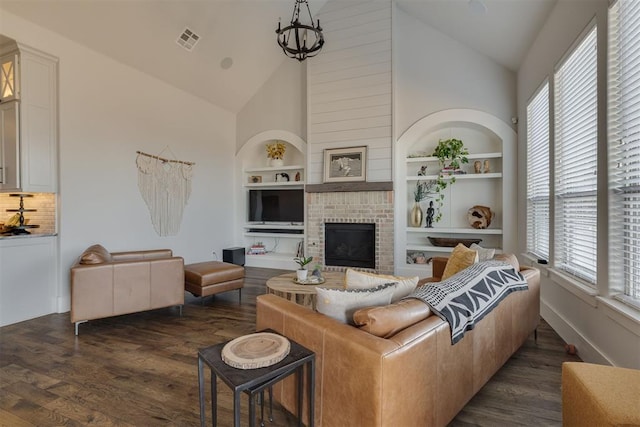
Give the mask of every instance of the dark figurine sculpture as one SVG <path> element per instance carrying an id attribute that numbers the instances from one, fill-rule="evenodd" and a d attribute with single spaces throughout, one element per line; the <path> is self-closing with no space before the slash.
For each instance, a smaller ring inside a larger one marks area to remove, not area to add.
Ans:
<path id="1" fill-rule="evenodd" d="M 433 221 L 434 213 L 435 211 L 433 207 L 433 201 L 431 201 L 430 200 L 428 210 L 427 208 L 426 218 L 425 222 L 426 222 L 425 228 L 431 228 L 434 226 L 432 225 Z"/>

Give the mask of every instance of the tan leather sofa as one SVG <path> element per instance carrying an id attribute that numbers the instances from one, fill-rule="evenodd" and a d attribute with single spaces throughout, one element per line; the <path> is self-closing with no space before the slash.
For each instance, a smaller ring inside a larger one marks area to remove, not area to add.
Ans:
<path id="1" fill-rule="evenodd" d="M 379 337 L 273 295 L 260 295 L 257 300 L 257 330 L 270 328 L 313 350 L 316 355 L 315 421 L 317 426 L 445 426 L 525 341 L 539 324 L 539 270 L 523 267 L 521 271 L 528 281 L 529 290 L 511 293 L 456 344 L 452 346 L 449 324 L 432 314 L 387 338 Z M 295 381 L 290 379 L 275 389 L 275 397 L 290 411 L 296 414 Z M 443 265 L 434 266 L 434 275 L 442 271 Z"/>
<path id="2" fill-rule="evenodd" d="M 184 304 L 184 263 L 182 257 L 174 257 L 171 250 L 167 249 L 110 253 L 101 245 L 94 245 L 83 252 L 71 268 L 71 322 L 75 324 L 75 334 L 78 335 L 78 325 L 89 320 L 131 313 L 165 307 Z"/>

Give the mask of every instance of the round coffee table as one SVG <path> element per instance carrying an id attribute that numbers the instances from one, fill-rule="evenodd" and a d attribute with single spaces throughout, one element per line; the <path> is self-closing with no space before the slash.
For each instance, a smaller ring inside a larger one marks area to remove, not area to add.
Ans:
<path id="1" fill-rule="evenodd" d="M 323 272 L 324 283 L 313 285 L 304 285 L 293 283 L 297 273 L 293 272 L 273 277 L 266 281 L 268 292 L 276 295 L 308 308 L 315 309 L 316 303 L 316 288 L 320 287 L 332 289 L 345 289 L 344 280 L 345 274 L 342 272 Z"/>

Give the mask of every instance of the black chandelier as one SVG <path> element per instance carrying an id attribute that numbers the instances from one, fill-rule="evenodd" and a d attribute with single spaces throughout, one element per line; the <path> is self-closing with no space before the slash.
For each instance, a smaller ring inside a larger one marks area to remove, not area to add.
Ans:
<path id="1" fill-rule="evenodd" d="M 288 57 L 303 61 L 308 57 L 313 57 L 319 52 L 325 42 L 319 20 L 315 26 L 308 4 L 308 0 L 294 0 L 296 1 L 290 25 L 282 29 L 279 21 L 277 31 L 278 43 Z M 306 7 L 310 24 L 305 24 L 300 22 L 300 10 L 303 3 Z"/>

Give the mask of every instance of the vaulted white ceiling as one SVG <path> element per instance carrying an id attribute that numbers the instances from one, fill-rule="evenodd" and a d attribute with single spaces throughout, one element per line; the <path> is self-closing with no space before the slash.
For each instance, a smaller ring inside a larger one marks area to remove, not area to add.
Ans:
<path id="1" fill-rule="evenodd" d="M 160 79 L 230 111 L 238 112 L 273 73 L 283 61 L 289 61 L 276 44 L 275 30 L 279 17 L 284 22 L 290 21 L 294 0 L 128 0 L 0 0 L 0 6 L 10 12 Z M 516 70 L 530 45 L 557 0 L 398 0 L 399 7 L 416 18 L 493 59 L 509 69 Z M 176 40 L 187 26 L 201 38 L 190 53 L 177 45 Z M 328 0 L 310 0 L 311 12 L 317 12 Z"/>

